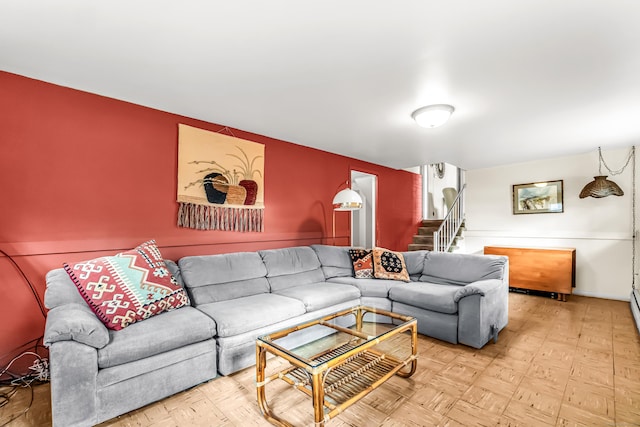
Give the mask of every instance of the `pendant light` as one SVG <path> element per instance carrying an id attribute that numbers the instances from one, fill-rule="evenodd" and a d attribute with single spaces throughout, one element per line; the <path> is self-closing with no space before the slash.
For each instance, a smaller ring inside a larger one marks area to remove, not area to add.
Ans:
<path id="1" fill-rule="evenodd" d="M 623 190 L 614 182 L 607 179 L 608 176 L 602 174 L 602 166 L 604 165 L 608 172 L 612 175 L 617 175 L 622 173 L 628 165 L 632 157 L 635 157 L 635 145 L 631 149 L 625 164 L 620 170 L 614 171 L 609 168 L 602 156 L 601 147 L 598 147 L 599 161 L 599 167 L 598 176 L 595 176 L 593 181 L 587 184 L 582 190 L 579 195 L 579 198 L 584 198 L 588 197 L 601 198 L 612 195 L 619 196 L 623 196 L 624 194 Z"/>

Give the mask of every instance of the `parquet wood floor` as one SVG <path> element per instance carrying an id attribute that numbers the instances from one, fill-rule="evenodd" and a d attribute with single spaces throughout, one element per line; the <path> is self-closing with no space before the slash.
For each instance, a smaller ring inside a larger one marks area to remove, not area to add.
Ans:
<path id="1" fill-rule="evenodd" d="M 510 324 L 501 333 L 497 344 L 490 343 L 479 351 L 462 345 L 451 345 L 420 335 L 418 371 L 411 379 L 394 378 L 328 423 L 329 427 L 352 426 L 640 426 L 640 337 L 632 319 L 628 303 L 624 302 L 573 296 L 566 302 L 513 293 L 510 297 Z M 254 383 L 255 368 L 249 368 L 231 376 L 219 378 L 102 424 L 99 427 L 159 426 L 268 426 L 257 408 Z M 267 392 L 273 409 L 297 425 L 313 426 L 310 400 L 300 392 L 276 381 Z M 35 388 L 33 407 L 10 425 L 15 426 L 41 426 L 50 424 L 49 386 L 43 385 Z M 22 389 L 0 413 L 0 426 L 28 405 L 31 392 Z M 269 365 L 277 365 L 278 361 L 270 360 Z"/>

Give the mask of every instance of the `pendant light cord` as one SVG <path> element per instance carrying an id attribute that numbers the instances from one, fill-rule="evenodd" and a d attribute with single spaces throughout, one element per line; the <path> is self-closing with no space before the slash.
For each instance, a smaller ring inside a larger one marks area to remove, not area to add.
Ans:
<path id="1" fill-rule="evenodd" d="M 629 157 L 633 159 L 632 164 L 632 289 L 635 290 L 636 288 L 635 284 L 636 270 L 636 239 L 637 235 L 636 226 L 636 167 L 635 146 L 632 146 Z"/>
<path id="2" fill-rule="evenodd" d="M 623 173 L 626 168 L 633 157 L 635 163 L 635 146 L 632 147 L 627 157 L 625 164 L 619 169 L 614 171 L 607 165 L 602 155 L 601 147 L 598 147 L 599 159 L 599 175 L 602 176 L 602 165 L 604 165 L 610 176 L 614 176 Z M 635 174 L 635 167 L 634 172 Z"/>
<path id="3" fill-rule="evenodd" d="M 599 175 L 602 176 L 602 168 L 603 164 L 610 176 L 620 175 L 624 171 L 632 160 L 632 267 L 632 290 L 636 289 L 635 283 L 636 273 L 636 239 L 637 235 L 636 226 L 636 169 L 635 146 L 632 146 L 630 150 L 625 163 L 620 169 L 613 171 L 606 163 L 602 155 L 601 147 L 598 147 L 599 161 Z"/>

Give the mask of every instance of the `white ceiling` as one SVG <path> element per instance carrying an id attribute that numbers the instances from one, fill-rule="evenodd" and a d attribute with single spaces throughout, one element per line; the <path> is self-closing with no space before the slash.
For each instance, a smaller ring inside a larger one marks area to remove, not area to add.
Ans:
<path id="1" fill-rule="evenodd" d="M 598 148 L 620 148 L 640 142 L 640 0 L 320 0 L 224 0 L 0 0 L 0 70 L 22 75 L 397 168 L 444 161 L 468 169 L 589 152 Z M 457 109 L 447 125 L 434 129 L 419 128 L 410 117 L 412 110 L 433 103 L 450 103 Z"/>

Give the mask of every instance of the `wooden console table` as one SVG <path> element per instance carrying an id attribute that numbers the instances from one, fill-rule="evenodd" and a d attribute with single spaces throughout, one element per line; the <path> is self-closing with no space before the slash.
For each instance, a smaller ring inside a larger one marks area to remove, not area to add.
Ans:
<path id="1" fill-rule="evenodd" d="M 572 289 L 575 285 L 576 248 L 526 248 L 495 246 L 484 246 L 484 253 L 489 254 L 509 256 L 509 287 L 556 293 L 558 300 L 566 301 L 566 297 L 572 293 Z"/>

